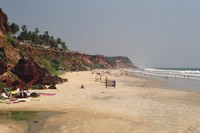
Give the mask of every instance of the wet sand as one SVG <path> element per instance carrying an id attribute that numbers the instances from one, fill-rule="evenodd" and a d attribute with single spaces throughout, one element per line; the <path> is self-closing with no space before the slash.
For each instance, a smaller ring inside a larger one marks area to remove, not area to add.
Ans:
<path id="1" fill-rule="evenodd" d="M 120 70 L 109 71 L 112 74 L 106 73 L 102 75 L 102 79 L 108 78 L 117 81 L 117 85 L 116 88 L 108 87 L 110 88 L 105 88 L 104 84 L 99 82 L 95 82 L 95 78 L 99 78 L 99 75 L 89 72 L 79 72 L 67 73 L 61 76 L 69 79 L 69 82 L 57 86 L 59 90 L 40 90 L 43 92 L 55 93 L 55 96 L 47 97 L 41 97 L 36 100 L 32 100 L 29 102 L 8 105 L 6 104 L 0 104 L 0 109 L 6 111 L 12 110 L 39 111 L 44 112 L 48 111 L 63 112 L 59 115 L 49 114 L 41 126 L 38 122 L 38 132 L 52 132 L 75 133 L 84 132 L 82 133 L 93 132 L 102 133 L 107 132 L 150 133 L 148 132 L 161 133 L 169 133 L 173 132 L 180 133 L 189 132 L 196 133 L 200 132 L 200 93 L 196 92 L 191 92 L 173 89 L 163 89 L 159 82 L 142 78 L 123 75 L 122 76 Z M 16 128 L 15 121 L 9 125 L 0 123 L 0 128 L 6 132 L 12 132 L 12 129 Z M 32 132 L 35 123 L 27 125 L 26 122 L 20 125 L 25 127 L 23 131 L 19 132 Z M 79 88 L 83 83 L 85 89 Z"/>

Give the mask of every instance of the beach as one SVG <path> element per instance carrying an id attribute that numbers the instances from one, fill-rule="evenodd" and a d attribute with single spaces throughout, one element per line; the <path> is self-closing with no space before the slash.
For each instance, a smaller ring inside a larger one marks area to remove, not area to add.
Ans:
<path id="1" fill-rule="evenodd" d="M 160 82 L 136 76 L 130 76 L 121 69 L 116 70 L 101 70 L 77 72 L 68 72 L 60 76 L 63 78 L 67 78 L 69 82 L 56 85 L 57 90 L 35 90 L 33 91 L 56 94 L 52 96 L 42 96 L 38 98 L 33 98 L 26 102 L 14 104 L 0 104 L 0 111 L 31 111 L 44 112 L 40 114 L 41 118 L 37 124 L 34 124 L 31 120 L 29 123 L 21 121 L 19 122 L 7 120 L 0 120 L 0 128 L 2 132 L 12 133 L 13 132 L 34 132 L 36 131 L 40 133 L 46 132 L 50 133 L 59 132 L 64 133 L 68 132 L 79 133 L 81 132 L 86 133 L 90 132 L 103 133 L 109 132 L 122 133 L 120 132 L 129 133 L 147 133 L 151 132 L 156 133 L 189 133 L 196 133 L 200 132 L 200 93 L 191 91 L 177 90 L 176 88 L 164 89 Z M 104 82 L 106 77 L 110 80 L 116 80 L 116 87 L 106 87 Z M 45 112 L 58 112 L 56 113 L 46 113 L 46 117 L 42 117 Z M 85 88 L 80 88 L 82 84 Z M 100 73 L 102 74 L 100 82 Z M 31 129 L 36 127 L 36 129 Z"/>

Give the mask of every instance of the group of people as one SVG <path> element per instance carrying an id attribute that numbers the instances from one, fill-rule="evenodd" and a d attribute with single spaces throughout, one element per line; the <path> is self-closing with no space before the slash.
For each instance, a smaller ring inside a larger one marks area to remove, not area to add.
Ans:
<path id="1" fill-rule="evenodd" d="M 32 92 L 20 89 L 20 88 L 15 89 L 17 90 L 12 91 L 8 91 L 8 89 L 4 87 L 3 89 L 2 87 L 2 92 L 0 96 L 0 98 L 8 99 L 8 103 L 11 104 L 11 102 L 18 98 L 22 98 L 33 97 L 37 97 L 40 95 L 35 92 Z"/>

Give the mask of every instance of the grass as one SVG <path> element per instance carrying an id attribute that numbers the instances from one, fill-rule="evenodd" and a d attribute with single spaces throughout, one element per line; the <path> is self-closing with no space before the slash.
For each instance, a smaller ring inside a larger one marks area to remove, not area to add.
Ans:
<path id="1" fill-rule="evenodd" d="M 41 64 L 42 67 L 46 69 L 47 69 L 48 72 L 52 75 L 59 75 L 60 73 L 52 66 L 51 65 L 49 61 L 47 60 L 42 59 L 41 57 L 37 57 L 38 59 L 38 63 Z M 40 59 L 40 60 L 39 61 L 39 59 Z"/>
<path id="2" fill-rule="evenodd" d="M 40 86 L 38 85 L 32 85 L 31 88 L 33 90 L 38 90 Z"/>
<path id="3" fill-rule="evenodd" d="M 30 120 L 34 118 L 35 118 L 35 117 L 37 113 L 38 112 L 28 111 L 23 112 L 25 111 L 11 111 L 9 112 L 0 112 L 0 118 L 4 119 L 2 118 L 11 119 L 17 121 L 23 121 Z"/>

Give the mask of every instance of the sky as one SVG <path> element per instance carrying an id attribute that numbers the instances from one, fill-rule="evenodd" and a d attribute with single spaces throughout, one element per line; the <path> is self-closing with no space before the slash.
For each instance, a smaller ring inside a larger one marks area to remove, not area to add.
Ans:
<path id="1" fill-rule="evenodd" d="M 62 39 L 67 45 L 70 50 L 90 54 L 101 54 L 107 56 L 128 56 L 136 66 L 143 67 L 200 67 L 200 16 L 200 0 L 0 0 L 0 6 L 7 15 L 10 23 L 14 22 L 20 26 L 26 24 L 30 30 L 34 30 L 37 26 L 42 34 L 45 31 L 49 31 L 49 34 Z"/>

